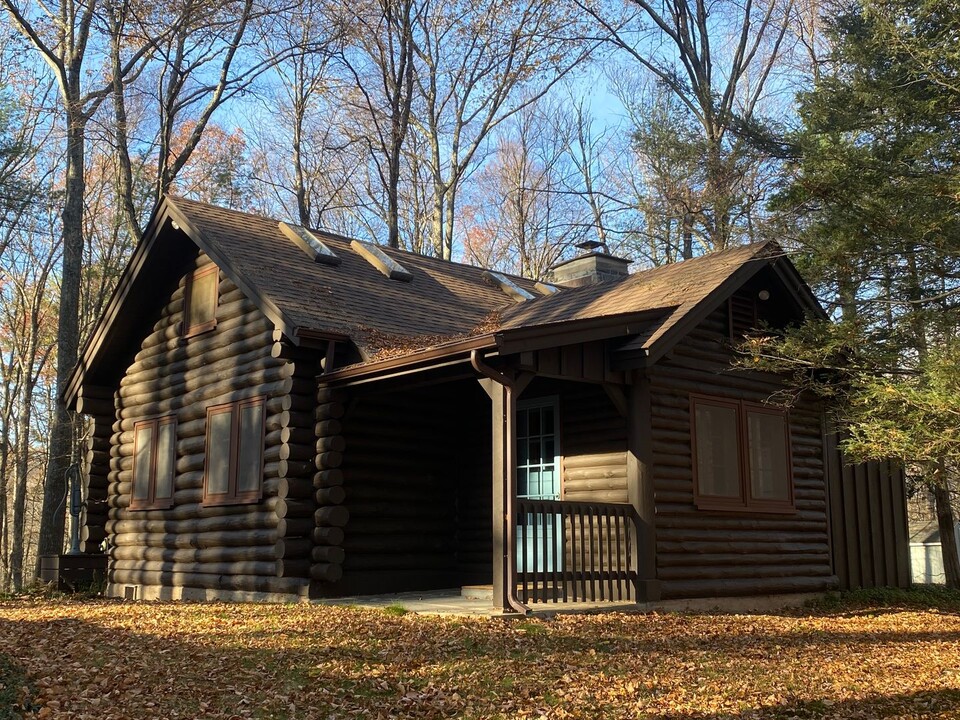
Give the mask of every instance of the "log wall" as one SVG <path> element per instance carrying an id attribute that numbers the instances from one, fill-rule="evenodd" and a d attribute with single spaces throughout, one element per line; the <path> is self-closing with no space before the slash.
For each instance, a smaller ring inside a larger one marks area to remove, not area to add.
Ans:
<path id="1" fill-rule="evenodd" d="M 103 542 L 106 537 L 108 477 L 110 469 L 110 443 L 115 415 L 113 398 L 108 395 L 98 399 L 99 404 L 108 406 L 102 409 L 90 407 L 98 403 L 86 401 L 84 411 L 89 413 L 85 435 L 85 452 L 82 461 L 83 495 L 84 501 L 80 518 L 80 530 L 81 552 L 88 554 L 99 553 Z"/>
<path id="2" fill-rule="evenodd" d="M 108 579 L 115 594 L 123 594 L 125 585 L 291 594 L 301 592 L 309 570 L 314 508 L 312 485 L 314 446 L 313 417 L 316 363 L 308 358 L 286 358 L 276 348 L 273 325 L 221 271 L 216 329 L 184 340 L 178 334 L 183 315 L 183 278 L 142 343 L 136 357 L 122 379 L 116 397 L 116 414 L 110 446 L 107 496 L 108 518 L 105 527 L 110 542 Z M 260 396 L 266 397 L 263 493 L 259 503 L 213 507 L 202 504 L 207 406 Z M 174 506 L 164 510 L 130 510 L 135 422 L 170 413 L 177 417 Z M 202 252 L 187 272 L 211 262 Z"/>
<path id="3" fill-rule="evenodd" d="M 776 375 L 732 371 L 727 307 L 721 307 L 679 344 L 672 353 L 649 370 L 652 408 L 653 469 L 657 520 L 657 565 L 664 598 L 682 598 L 822 591 L 836 586 L 837 578 L 833 575 L 829 545 L 821 411 L 814 403 L 802 401 L 790 411 L 790 423 L 796 512 L 788 515 L 700 510 L 694 506 L 689 398 L 691 392 L 763 403 L 782 386 Z"/>
<path id="4" fill-rule="evenodd" d="M 472 582 L 489 582 L 491 561 L 489 401 L 475 381 L 468 380 L 426 388 L 357 397 L 344 403 L 327 397 L 318 411 L 324 415 L 342 412 L 343 452 L 335 468 L 326 463 L 318 472 L 317 483 L 335 482 L 342 492 L 322 498 L 315 529 L 317 541 L 342 547 L 342 577 L 313 584 L 311 594 L 321 596 L 453 587 Z M 332 541 L 323 540 L 334 529 Z"/>

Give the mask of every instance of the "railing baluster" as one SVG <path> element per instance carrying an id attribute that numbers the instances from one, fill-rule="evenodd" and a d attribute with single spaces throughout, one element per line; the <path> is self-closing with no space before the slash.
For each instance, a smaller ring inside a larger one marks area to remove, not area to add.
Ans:
<path id="1" fill-rule="evenodd" d="M 606 522 L 607 543 L 606 541 L 607 551 L 606 559 L 607 561 L 607 584 L 608 594 L 606 599 L 609 601 L 614 601 L 614 579 L 615 571 L 612 560 L 613 556 L 613 548 L 612 544 L 613 540 L 611 528 L 611 514 L 607 513 L 605 518 Z"/>
<path id="2" fill-rule="evenodd" d="M 577 544 L 576 521 L 575 516 L 571 509 L 570 520 L 570 543 L 571 543 L 569 556 L 571 560 L 571 566 L 569 575 L 573 602 L 577 602 L 578 595 L 577 594 Z"/>
<path id="3" fill-rule="evenodd" d="M 585 531 L 585 516 L 582 510 L 578 514 L 580 534 L 581 567 L 580 570 L 581 592 L 581 597 L 583 601 L 587 601 L 587 586 L 586 588 L 587 576 L 586 547 L 587 539 Z"/>
<path id="4" fill-rule="evenodd" d="M 526 548 L 528 540 L 527 535 L 528 533 L 526 520 L 527 510 L 527 503 L 519 500 L 518 505 L 519 512 L 518 521 L 520 541 L 517 553 L 519 557 L 518 565 L 521 577 L 522 601 L 525 603 L 529 602 L 528 583 L 527 573 L 528 573 Z"/>
<path id="5" fill-rule="evenodd" d="M 617 600 L 623 600 L 623 584 L 625 580 L 623 570 L 623 559 L 621 556 L 623 548 L 623 516 L 619 512 L 616 514 L 617 536 Z"/>

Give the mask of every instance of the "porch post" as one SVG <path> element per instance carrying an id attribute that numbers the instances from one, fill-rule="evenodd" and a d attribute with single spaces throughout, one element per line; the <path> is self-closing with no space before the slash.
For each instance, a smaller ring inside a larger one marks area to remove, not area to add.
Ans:
<path id="1" fill-rule="evenodd" d="M 507 387 L 485 377 L 480 383 L 491 399 L 492 419 L 492 531 L 493 607 L 504 612 L 513 612 L 510 596 L 511 572 L 512 568 L 510 540 L 512 536 L 511 527 L 507 513 L 507 493 L 511 490 L 510 473 L 515 471 L 515 454 L 509 451 L 510 443 L 514 442 L 516 401 L 513 393 L 508 391 Z"/>
<path id="2" fill-rule="evenodd" d="M 656 578 L 656 513 L 653 480 L 653 455 L 651 438 L 652 418 L 649 380 L 643 368 L 633 371 L 633 382 L 627 386 L 627 429 L 628 433 L 627 472 L 628 501 L 637 511 L 639 518 L 637 537 L 633 538 L 635 572 L 637 576 L 636 602 L 647 602 L 660 600 L 660 582 Z"/>

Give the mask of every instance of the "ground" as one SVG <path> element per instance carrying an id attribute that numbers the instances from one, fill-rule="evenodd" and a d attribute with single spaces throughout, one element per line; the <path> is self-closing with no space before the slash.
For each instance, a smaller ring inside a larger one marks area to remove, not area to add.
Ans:
<path id="1" fill-rule="evenodd" d="M 690 720 L 727 718 L 960 718 L 960 602 L 955 595 L 947 603 L 912 594 L 893 598 L 856 598 L 778 614 L 732 615 L 722 613 L 571 615 L 548 620 L 465 619 L 418 616 L 396 608 L 374 610 L 308 605 L 193 604 L 19 599 L 0 602 L 0 718 L 354 718 L 643 718 Z"/>

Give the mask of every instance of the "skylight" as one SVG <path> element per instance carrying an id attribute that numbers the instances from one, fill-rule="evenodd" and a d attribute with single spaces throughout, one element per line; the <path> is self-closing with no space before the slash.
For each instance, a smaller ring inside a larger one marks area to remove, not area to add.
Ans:
<path id="1" fill-rule="evenodd" d="M 393 280 L 408 282 L 412 281 L 413 275 L 376 245 L 353 239 L 351 246 L 357 253 L 387 277 Z"/>
<path id="2" fill-rule="evenodd" d="M 521 302 L 529 300 L 535 299 L 535 296 L 515 283 L 513 280 L 498 272 L 492 271 L 485 271 L 482 276 L 494 285 L 498 286 L 501 290 L 514 299 Z"/>
<path id="3" fill-rule="evenodd" d="M 315 262 L 335 266 L 339 265 L 342 261 L 333 251 L 308 230 L 302 226 L 279 222 L 279 229 L 299 247 Z"/>

